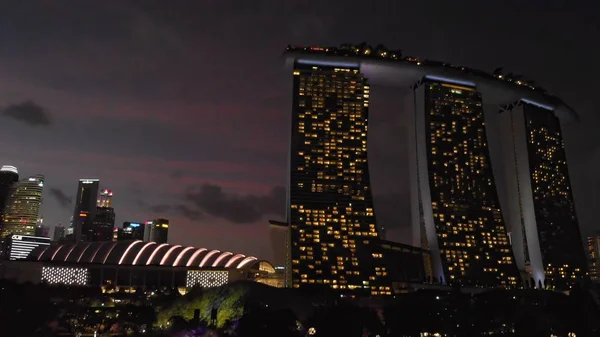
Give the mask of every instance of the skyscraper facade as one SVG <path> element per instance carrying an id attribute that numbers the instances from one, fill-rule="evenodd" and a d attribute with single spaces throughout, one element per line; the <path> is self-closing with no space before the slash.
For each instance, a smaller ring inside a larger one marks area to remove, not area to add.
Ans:
<path id="1" fill-rule="evenodd" d="M 100 207 L 108 207 L 108 208 L 112 207 L 112 201 L 113 193 L 112 191 L 107 189 L 103 189 L 100 193 L 100 195 L 97 202 L 97 206 Z"/>
<path id="2" fill-rule="evenodd" d="M 570 180 L 560 118 L 569 120 L 550 106 L 524 99 L 506 106 L 490 123 L 503 127 L 504 131 L 501 143 L 503 156 L 501 160 L 507 169 L 501 176 L 505 177 L 504 184 L 508 190 L 504 210 L 508 219 L 512 218 L 512 229 L 513 245 L 517 261 L 540 284 L 566 290 L 587 279 L 587 263 L 578 223 Z"/>
<path id="3" fill-rule="evenodd" d="M 139 222 L 124 222 L 121 228 L 117 232 L 117 240 L 119 241 L 136 240 L 140 240 L 145 241 L 145 230 L 146 224 Z"/>
<path id="4" fill-rule="evenodd" d="M 587 249 L 588 267 L 590 278 L 592 281 L 596 282 L 600 281 L 600 236 L 598 233 L 594 235 L 587 237 Z"/>
<path id="5" fill-rule="evenodd" d="M 18 171 L 16 167 L 12 166 L 5 165 L 0 168 L 0 228 L 2 227 L 2 223 L 6 205 L 7 201 L 14 186 L 13 185 L 18 182 Z"/>
<path id="6" fill-rule="evenodd" d="M 312 284 L 322 284 L 344 292 L 354 293 L 359 292 L 376 295 L 389 293 L 391 288 L 380 281 L 388 274 L 380 261 L 382 255 L 364 247 L 372 241 L 379 239 L 370 186 L 369 169 L 367 162 L 367 134 L 370 88 L 367 80 L 356 66 L 347 65 L 296 61 L 293 70 L 293 100 L 290 161 L 288 222 L 291 230 L 291 270 L 286 271 L 286 285 L 298 288 Z"/>
<path id="7" fill-rule="evenodd" d="M 144 241 L 151 242 L 155 242 L 161 244 L 168 243 L 169 220 L 165 219 L 156 219 L 146 222 L 146 227 L 144 231 Z"/>
<path id="8" fill-rule="evenodd" d="M 97 207 L 95 216 L 93 220 L 92 234 L 89 239 L 91 241 L 111 241 L 113 237 L 115 218 L 115 210 L 111 207 Z"/>
<path id="9" fill-rule="evenodd" d="M 38 223 L 36 226 L 35 232 L 35 236 L 38 237 L 49 237 L 49 227 L 45 226 L 43 223 Z"/>
<path id="10" fill-rule="evenodd" d="M 12 234 L 16 234 L 34 236 L 38 221 L 40 209 L 42 201 L 42 195 L 44 183 L 44 175 L 36 175 L 22 180 L 14 184 L 6 204 L 3 224 L 0 233 L 1 238 Z"/>
<path id="11" fill-rule="evenodd" d="M 587 269 L 580 231 L 571 187 L 568 167 L 561 127 L 559 120 L 552 111 L 532 104 L 524 104 L 526 130 L 528 137 L 529 166 L 536 221 L 542 258 L 544 265 L 547 281 L 561 288 L 566 288 L 573 285 L 573 280 L 582 280 L 586 274 Z"/>
<path id="12" fill-rule="evenodd" d="M 414 126 L 409 147 L 411 163 L 412 204 L 413 226 L 413 235 L 421 236 L 419 240 L 423 246 L 431 250 L 434 273 L 448 283 L 475 286 L 516 286 L 518 281 L 518 270 L 514 262 L 511 247 L 502 215 L 489 153 L 483 107 L 482 96 L 473 83 L 456 81 L 451 79 L 426 78 L 415 85 L 411 118 Z"/>
<path id="13" fill-rule="evenodd" d="M 97 200 L 99 189 L 99 179 L 80 179 L 78 185 L 77 193 L 74 210 L 73 221 L 73 226 L 76 242 L 87 241 L 91 241 L 94 236 L 94 220 L 97 208 Z"/>
<path id="14" fill-rule="evenodd" d="M 61 224 L 59 224 L 54 227 L 53 240 L 54 241 L 58 242 L 63 240 L 66 236 L 66 228 Z"/>

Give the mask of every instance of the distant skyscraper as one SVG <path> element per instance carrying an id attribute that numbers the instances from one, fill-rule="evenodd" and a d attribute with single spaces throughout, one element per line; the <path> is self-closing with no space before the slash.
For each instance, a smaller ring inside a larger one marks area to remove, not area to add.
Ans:
<path id="1" fill-rule="evenodd" d="M 106 207 L 111 208 L 112 206 L 112 199 L 113 193 L 111 190 L 105 189 L 100 192 L 100 195 L 97 202 L 97 206 L 100 207 Z"/>
<path id="2" fill-rule="evenodd" d="M 373 204 L 367 160 L 367 132 L 370 90 L 367 79 L 359 72 L 358 65 L 340 63 L 297 60 L 294 64 L 293 75 L 293 99 L 287 222 L 291 230 L 291 270 L 286 270 L 286 285 L 296 288 L 311 284 L 322 284 L 347 293 L 359 292 L 374 295 L 391 294 L 390 286 L 384 283 L 387 273 L 381 261 L 382 254 L 376 253 L 368 246 L 379 239 Z"/>
<path id="3" fill-rule="evenodd" d="M 113 237 L 115 217 L 115 213 L 113 207 L 97 207 L 96 213 L 93 222 L 92 231 L 93 233 L 90 238 L 90 241 L 111 241 Z"/>
<path id="4" fill-rule="evenodd" d="M 437 77 L 426 77 L 414 87 L 410 118 L 414 128 L 410 128 L 411 190 L 412 203 L 413 233 L 415 241 L 431 251 L 433 271 L 437 279 L 442 277 L 445 282 L 464 285 L 501 286 L 512 287 L 517 285 L 518 273 L 502 215 L 489 153 L 481 93 L 476 90 L 475 83 Z"/>
<path id="5" fill-rule="evenodd" d="M 155 242 L 160 244 L 169 242 L 168 241 L 169 220 L 165 219 L 157 219 L 146 222 L 146 227 L 144 233 L 144 241 Z"/>
<path id="6" fill-rule="evenodd" d="M 42 199 L 42 195 L 44 183 L 44 175 L 37 175 L 21 180 L 15 184 L 7 201 L 5 209 L 4 222 L 0 234 L 1 238 L 13 234 L 28 235 L 33 236 L 37 225 Z"/>
<path id="7" fill-rule="evenodd" d="M 134 240 L 146 240 L 145 235 L 144 237 L 146 224 L 139 222 L 124 222 L 122 228 L 118 230 L 117 240 L 121 241 Z"/>
<path id="8" fill-rule="evenodd" d="M 591 280 L 596 282 L 600 281 L 600 234 L 596 234 L 587 238 L 587 248 L 588 266 L 590 278 Z"/>
<path id="9" fill-rule="evenodd" d="M 5 165 L 0 168 L 0 229 L 2 226 L 3 216 L 7 201 L 9 197 L 14 184 L 18 182 L 18 172 L 16 167 L 12 166 Z M 2 240 L 0 237 L 0 241 Z"/>
<path id="10" fill-rule="evenodd" d="M 43 217 L 41 217 L 38 221 L 37 226 L 36 224 L 35 236 L 38 237 L 49 237 L 49 227 L 44 225 L 43 222 Z"/>
<path id="11" fill-rule="evenodd" d="M 53 241 L 62 241 L 66 236 L 66 228 L 61 224 L 59 224 L 54 228 Z"/>
<path id="12" fill-rule="evenodd" d="M 80 179 L 78 185 L 77 196 L 75 201 L 75 205 L 73 219 L 73 225 L 76 242 L 85 241 L 91 241 L 93 237 L 93 222 L 96 214 L 97 206 L 97 200 L 99 188 L 99 179 Z"/>

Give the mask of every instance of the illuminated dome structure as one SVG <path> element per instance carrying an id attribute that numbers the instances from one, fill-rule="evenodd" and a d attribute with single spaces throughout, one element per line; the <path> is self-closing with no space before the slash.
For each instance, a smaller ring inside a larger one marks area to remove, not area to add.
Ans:
<path id="1" fill-rule="evenodd" d="M 63 244 L 34 250 L 30 256 L 30 260 L 49 262 L 58 262 L 111 265 L 192 267 L 193 268 L 213 268 L 236 269 L 247 268 L 260 261 L 255 257 L 204 248 L 186 247 L 179 245 L 161 244 L 137 240 L 135 241 L 79 243 L 75 244 Z"/>
<path id="2" fill-rule="evenodd" d="M 91 286 L 116 287 L 127 289 L 169 288 L 188 289 L 198 286 L 203 287 L 214 287 L 240 280 L 250 280 L 278 287 L 282 286 L 282 275 L 270 262 L 242 254 L 218 250 L 135 240 L 136 241 L 118 241 L 67 243 L 49 246 L 41 246 L 34 249 L 25 260 L 3 262 L 3 278 L 19 282 L 46 283 L 50 285 Z"/>

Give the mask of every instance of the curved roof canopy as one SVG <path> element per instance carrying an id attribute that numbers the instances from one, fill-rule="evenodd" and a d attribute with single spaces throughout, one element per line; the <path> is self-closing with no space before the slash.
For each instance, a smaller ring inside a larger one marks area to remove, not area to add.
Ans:
<path id="1" fill-rule="evenodd" d="M 239 269 L 253 265 L 260 261 L 255 257 L 203 248 L 185 247 L 179 245 L 159 244 L 155 242 L 145 242 L 138 240 L 134 241 L 104 242 L 84 242 L 76 244 L 62 244 L 54 246 L 38 247 L 30 254 L 30 259 L 41 261 L 46 261 L 116 265 L 151 265 L 181 267 L 217 268 L 234 268 Z"/>

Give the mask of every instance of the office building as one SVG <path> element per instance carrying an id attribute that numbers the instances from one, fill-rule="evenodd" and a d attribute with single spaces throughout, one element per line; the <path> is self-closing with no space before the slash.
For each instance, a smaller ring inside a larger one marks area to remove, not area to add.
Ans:
<path id="1" fill-rule="evenodd" d="M 38 224 L 36 225 L 35 234 L 36 237 L 50 237 L 49 234 L 50 227 L 44 225 L 43 222 L 43 218 L 41 218 L 38 220 Z"/>
<path id="2" fill-rule="evenodd" d="M 87 241 L 91 241 L 94 236 L 94 220 L 97 208 L 97 200 L 99 188 L 99 179 L 80 179 L 78 185 L 73 217 L 73 227 L 76 242 Z"/>
<path id="3" fill-rule="evenodd" d="M 380 253 L 373 253 L 368 245 L 379 239 L 372 198 L 367 157 L 367 134 L 370 88 L 367 79 L 360 73 L 359 68 L 351 65 L 337 65 L 315 62 L 304 62 L 300 60 L 293 64 L 293 97 L 288 206 L 288 221 L 291 231 L 291 270 L 286 270 L 286 285 L 296 288 L 311 284 L 322 284 L 349 294 L 360 293 L 373 295 L 391 294 L 390 285 L 384 281 L 387 273 Z"/>
<path id="4" fill-rule="evenodd" d="M 14 184 L 18 182 L 18 176 L 19 178 L 17 167 L 5 165 L 0 168 L 0 229 L 2 226 L 3 217 L 7 201 L 14 186 Z"/>
<path id="5" fill-rule="evenodd" d="M 28 259 L 31 252 L 35 249 L 39 247 L 49 247 L 51 242 L 50 238 L 46 237 L 42 237 L 25 235 L 18 235 L 14 234 L 8 236 L 5 243 L 4 248 L 4 255 L 8 257 L 9 260 L 21 260 Z"/>
<path id="6" fill-rule="evenodd" d="M 0 236 L 4 238 L 9 235 L 15 234 L 33 236 L 35 235 L 36 226 L 38 222 L 39 214 L 42 201 L 42 195 L 44 183 L 44 175 L 36 175 L 31 177 L 21 180 L 14 184 L 6 204 L 3 224 L 0 232 Z"/>
<path id="7" fill-rule="evenodd" d="M 65 239 L 66 235 L 66 227 L 61 224 L 59 224 L 54 227 L 53 241 L 58 242 L 59 242 Z"/>
<path id="8" fill-rule="evenodd" d="M 513 256 L 501 210 L 489 152 L 483 107 L 482 95 L 473 83 L 431 78 L 426 78 L 413 87 L 414 96 L 410 123 L 415 125 L 410 137 L 409 154 L 412 165 L 410 173 L 413 223 L 413 235 L 423 234 L 420 239 L 421 245 L 431 251 L 434 273 L 443 278 L 445 283 L 456 283 L 467 286 L 496 286 L 513 287 L 517 285 L 519 275 Z"/>
<path id="9" fill-rule="evenodd" d="M 164 244 L 168 242 L 168 238 L 169 222 L 167 219 L 156 219 L 146 222 L 146 227 L 144 231 L 144 241 L 150 242 L 154 242 Z"/>
<path id="10" fill-rule="evenodd" d="M 600 234 L 595 234 L 595 235 L 587 237 L 587 249 L 588 267 L 590 279 L 595 282 L 600 282 Z"/>
<path id="11" fill-rule="evenodd" d="M 89 241 L 111 241 L 113 237 L 115 217 L 115 213 L 113 207 L 97 207 L 95 216 L 93 220 L 93 227 L 92 234 Z"/>
<path id="12" fill-rule="evenodd" d="M 111 208 L 112 206 L 112 201 L 113 193 L 112 191 L 107 189 L 103 189 L 100 193 L 100 195 L 97 202 L 97 206 L 100 207 L 106 207 Z"/>
<path id="13" fill-rule="evenodd" d="M 117 232 L 115 240 L 119 241 L 140 240 L 145 240 L 144 234 L 146 225 L 140 222 L 124 222 L 121 229 L 115 230 L 116 234 Z"/>

